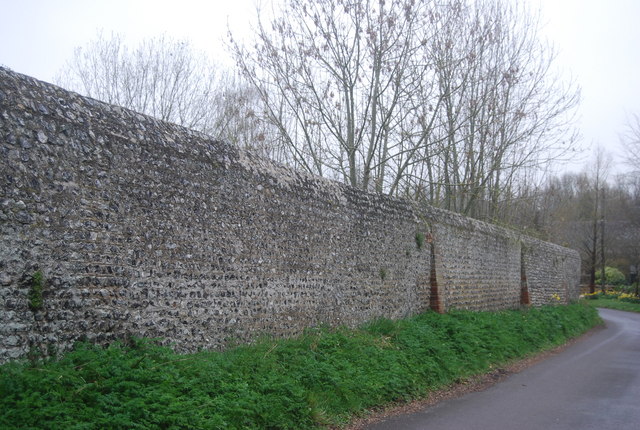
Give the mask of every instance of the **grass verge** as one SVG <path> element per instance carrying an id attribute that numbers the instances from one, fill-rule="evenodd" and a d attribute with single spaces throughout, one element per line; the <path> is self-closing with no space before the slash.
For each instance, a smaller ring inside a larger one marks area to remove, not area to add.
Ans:
<path id="1" fill-rule="evenodd" d="M 411 400 L 459 379 L 483 372 L 495 366 L 559 344 L 582 333 L 600 322 L 594 307 L 573 303 L 568 306 L 551 306 L 520 311 L 484 312 L 454 311 L 444 315 L 428 312 L 402 321 L 378 320 L 357 329 L 312 329 L 296 339 L 268 340 L 226 351 L 179 355 L 148 340 L 135 340 L 126 344 L 116 343 L 104 349 L 83 343 L 57 361 L 10 363 L 0 367 L 0 428 L 126 429 L 302 429 L 341 424 L 366 409 L 392 402 Z"/>
<path id="2" fill-rule="evenodd" d="M 618 310 L 640 313 L 640 298 L 634 298 L 633 296 L 613 292 L 605 294 L 599 293 L 585 295 L 584 302 L 594 307 L 608 308 Z"/>

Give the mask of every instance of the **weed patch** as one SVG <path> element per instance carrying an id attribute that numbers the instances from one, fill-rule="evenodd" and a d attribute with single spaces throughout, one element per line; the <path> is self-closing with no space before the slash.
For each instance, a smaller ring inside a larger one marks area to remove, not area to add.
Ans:
<path id="1" fill-rule="evenodd" d="M 383 319 L 370 322 L 358 329 L 311 328 L 298 338 L 278 341 L 268 340 L 222 352 L 202 352 L 182 356 L 149 340 L 113 344 L 106 349 L 82 343 L 59 360 L 12 363 L 0 367 L 0 428 L 129 429 L 307 429 L 344 423 L 363 410 L 391 402 L 409 400 L 469 375 L 485 372 L 491 367 L 560 344 L 599 323 L 596 310 L 580 303 L 567 306 L 551 306 L 520 311 L 486 312 L 453 311 L 444 315 L 428 312 L 399 322 Z"/>
<path id="2" fill-rule="evenodd" d="M 30 280 L 29 290 L 28 297 L 29 308 L 33 311 L 37 311 L 42 309 L 44 304 L 43 294 L 44 282 L 44 278 L 42 272 L 36 271 L 32 276 Z"/>

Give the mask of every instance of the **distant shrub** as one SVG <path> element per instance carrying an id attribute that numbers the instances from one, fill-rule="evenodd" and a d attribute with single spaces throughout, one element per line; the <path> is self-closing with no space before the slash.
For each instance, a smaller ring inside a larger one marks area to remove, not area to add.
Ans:
<path id="1" fill-rule="evenodd" d="M 613 267 L 608 267 L 608 265 L 605 269 L 605 282 L 607 285 L 620 286 L 624 285 L 626 282 L 626 278 L 622 272 L 618 269 Z M 599 270 L 596 274 L 596 284 L 601 284 L 601 273 Z"/>

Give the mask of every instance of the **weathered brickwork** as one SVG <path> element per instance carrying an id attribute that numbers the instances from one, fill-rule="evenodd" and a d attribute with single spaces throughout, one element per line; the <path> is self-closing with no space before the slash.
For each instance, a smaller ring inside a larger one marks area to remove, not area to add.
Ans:
<path id="1" fill-rule="evenodd" d="M 353 326 L 377 317 L 399 318 L 430 308 L 432 280 L 437 280 L 444 311 L 449 308 L 494 309 L 519 307 L 523 262 L 533 303 L 548 303 L 555 292 L 565 300 L 576 297 L 580 261 L 574 251 L 515 235 L 509 231 L 432 208 L 416 208 L 410 202 L 363 192 L 338 183 L 297 172 L 192 131 L 117 107 L 92 100 L 0 67 L 0 361 L 24 356 L 32 348 L 68 348 L 81 337 L 103 343 L 128 335 L 166 338 L 182 351 L 221 347 L 229 340 L 248 340 L 264 332 L 284 336 L 300 333 L 305 327 L 321 324 Z M 43 307 L 39 310 L 29 306 L 33 274 L 39 271 L 44 275 Z"/>

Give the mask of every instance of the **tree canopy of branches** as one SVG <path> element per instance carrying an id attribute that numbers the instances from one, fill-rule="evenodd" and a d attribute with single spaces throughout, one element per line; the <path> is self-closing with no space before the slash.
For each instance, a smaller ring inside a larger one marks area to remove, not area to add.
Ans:
<path id="1" fill-rule="evenodd" d="M 615 176 L 610 175 L 611 155 L 599 148 L 582 173 L 566 173 L 561 176 L 549 176 L 542 185 L 525 187 L 519 191 L 518 198 L 512 201 L 509 208 L 503 209 L 508 213 L 510 225 L 518 227 L 526 233 L 578 250 L 582 257 L 583 283 L 595 290 L 596 275 L 606 265 L 615 267 L 628 274 L 631 266 L 640 267 L 640 176 L 624 174 Z"/>
<path id="2" fill-rule="evenodd" d="M 144 40 L 134 48 L 127 47 L 121 36 L 113 34 L 108 39 L 100 32 L 97 37 L 86 46 L 76 48 L 74 55 L 59 74 L 57 81 L 60 85 L 100 100 L 118 105 L 153 116 L 161 120 L 175 123 L 240 144 L 264 140 L 264 131 L 260 120 L 255 113 L 259 101 L 253 89 L 209 60 L 205 54 L 194 50 L 187 41 L 173 39 L 163 36 Z"/>
<path id="3" fill-rule="evenodd" d="M 622 140 L 626 153 L 628 163 L 632 168 L 635 175 L 640 175 L 640 116 L 636 114 L 637 115 L 633 115 L 627 126 L 627 131 Z"/>
<path id="4" fill-rule="evenodd" d="M 313 173 L 334 178 L 358 187 L 421 199 L 443 207 L 479 217 L 493 217 L 501 200 L 522 172 L 567 154 L 572 139 L 570 118 L 578 99 L 578 90 L 571 85 L 563 86 L 552 71 L 553 50 L 538 39 L 539 25 L 534 16 L 519 3 L 484 0 L 417 1 L 413 0 L 295 0 L 286 4 L 286 11 L 268 22 L 258 21 L 254 45 L 246 46 L 230 38 L 236 62 L 263 102 L 263 119 L 278 129 L 277 146 L 287 148 L 289 162 Z"/>

